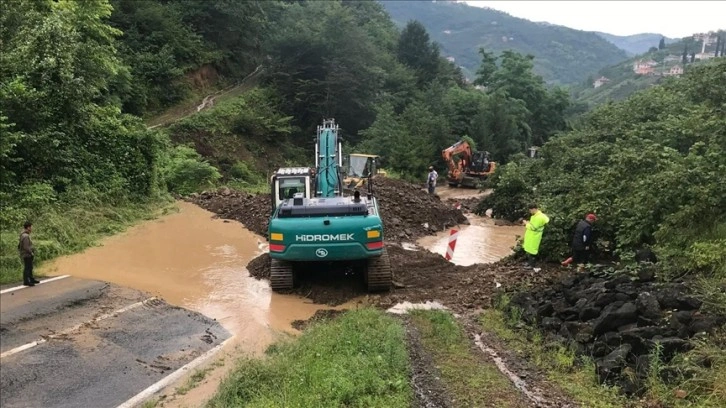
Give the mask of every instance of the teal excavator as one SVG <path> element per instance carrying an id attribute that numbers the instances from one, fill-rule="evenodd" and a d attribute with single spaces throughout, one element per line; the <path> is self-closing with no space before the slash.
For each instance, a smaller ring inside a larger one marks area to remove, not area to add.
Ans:
<path id="1" fill-rule="evenodd" d="M 375 164 L 368 172 L 367 192 L 356 191 L 350 196 L 343 196 L 342 146 L 339 140 L 339 128 L 334 120 L 324 120 L 323 125 L 318 126 L 315 151 L 315 168 L 297 167 L 279 169 L 271 179 L 272 211 L 268 231 L 271 272 L 270 280 L 273 291 L 294 288 L 296 269 L 301 263 L 320 263 L 332 268 L 353 266 L 361 268 L 369 291 L 390 290 L 392 278 L 390 261 L 384 245 L 384 231 L 377 201 L 370 178 L 375 172 Z"/>

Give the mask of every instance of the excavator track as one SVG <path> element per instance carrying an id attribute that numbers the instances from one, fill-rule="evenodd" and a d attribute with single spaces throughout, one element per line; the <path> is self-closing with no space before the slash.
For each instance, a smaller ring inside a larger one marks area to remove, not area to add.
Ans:
<path id="1" fill-rule="evenodd" d="M 292 263 L 276 259 L 271 259 L 270 285 L 274 291 L 292 289 L 294 285 L 294 275 Z"/>
<path id="2" fill-rule="evenodd" d="M 368 263 L 366 271 L 366 282 L 369 292 L 378 291 L 389 291 L 392 283 L 392 270 L 390 260 L 386 250 L 384 249 L 382 255 L 368 260 Z"/>

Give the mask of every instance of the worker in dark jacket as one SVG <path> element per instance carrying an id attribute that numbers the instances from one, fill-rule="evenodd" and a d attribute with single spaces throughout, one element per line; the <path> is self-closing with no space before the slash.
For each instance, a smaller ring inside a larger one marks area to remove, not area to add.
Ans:
<path id="1" fill-rule="evenodd" d="M 572 262 L 577 265 L 588 263 L 591 251 L 593 247 L 592 226 L 597 220 L 596 214 L 589 213 L 583 221 L 582 219 L 577 225 L 573 236 L 572 245 L 572 251 L 573 253 Z"/>
<path id="2" fill-rule="evenodd" d="M 23 230 L 20 235 L 18 247 L 19 255 L 22 260 L 24 265 L 23 276 L 23 284 L 26 286 L 33 286 L 37 283 L 41 283 L 33 277 L 34 248 L 30 236 L 32 229 L 32 223 L 28 222 L 25 222 Z"/>

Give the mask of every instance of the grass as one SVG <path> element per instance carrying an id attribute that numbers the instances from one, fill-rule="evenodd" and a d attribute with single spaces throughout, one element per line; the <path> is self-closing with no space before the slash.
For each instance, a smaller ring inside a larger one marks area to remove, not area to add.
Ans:
<path id="1" fill-rule="evenodd" d="M 627 400 L 621 396 L 616 388 L 602 386 L 597 382 L 594 363 L 590 358 L 578 358 L 573 351 L 561 344 L 547 344 L 538 331 L 522 329 L 511 329 L 518 321 L 517 316 L 506 315 L 502 310 L 490 309 L 483 312 L 480 317 L 480 323 L 485 331 L 496 335 L 512 350 L 544 371 L 549 379 L 566 391 L 572 398 L 584 406 L 591 408 L 619 408 L 627 405 Z"/>
<path id="2" fill-rule="evenodd" d="M 412 312 L 412 322 L 418 328 L 424 348 L 432 357 L 435 364 L 439 369 L 446 388 L 457 401 L 457 406 L 464 407 L 480 407 L 484 406 L 507 407 L 517 407 L 525 405 L 521 395 L 509 380 L 497 368 L 492 362 L 483 360 L 472 351 L 470 339 L 449 312 L 435 310 L 429 311 L 420 310 Z"/>
<path id="3" fill-rule="evenodd" d="M 409 407 L 413 395 L 409 380 L 409 364 L 404 329 L 398 321 L 377 310 L 367 308 L 345 313 L 335 320 L 324 323 L 314 323 L 298 339 L 277 343 L 270 347 L 266 357 L 262 359 L 243 358 L 227 379 L 221 385 L 217 393 L 207 405 L 210 407 Z"/>
<path id="4" fill-rule="evenodd" d="M 32 238 L 36 253 L 35 264 L 36 268 L 45 262 L 61 256 L 79 252 L 96 244 L 101 238 L 119 233 L 138 221 L 151 219 L 174 210 L 171 202 L 165 199 L 148 203 L 136 203 L 130 202 L 123 204 L 100 203 L 94 199 L 85 200 L 78 198 L 72 203 L 58 203 L 38 212 L 37 217 L 32 217 L 33 227 Z M 22 229 L 22 220 L 16 228 L 5 226 L 0 231 L 0 284 L 14 283 L 22 281 L 22 266 L 17 250 L 19 234 Z"/>
<path id="5" fill-rule="evenodd" d="M 184 395 L 201 383 L 205 379 L 207 374 L 215 368 L 213 367 L 209 367 L 201 370 L 197 370 L 192 374 L 184 385 L 176 389 L 175 393 L 179 395 Z"/>
<path id="6" fill-rule="evenodd" d="M 159 402 L 159 400 L 155 398 L 145 401 L 141 406 L 141 408 L 156 408 Z"/>

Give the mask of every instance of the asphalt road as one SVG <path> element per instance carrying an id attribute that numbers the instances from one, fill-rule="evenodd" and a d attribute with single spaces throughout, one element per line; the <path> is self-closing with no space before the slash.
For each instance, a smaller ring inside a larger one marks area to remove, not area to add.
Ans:
<path id="1" fill-rule="evenodd" d="M 53 282 L 0 295 L 0 406 L 5 407 L 116 407 L 227 339 L 231 335 L 216 322 L 197 313 L 176 307 L 137 291 L 102 282 L 67 278 Z"/>

